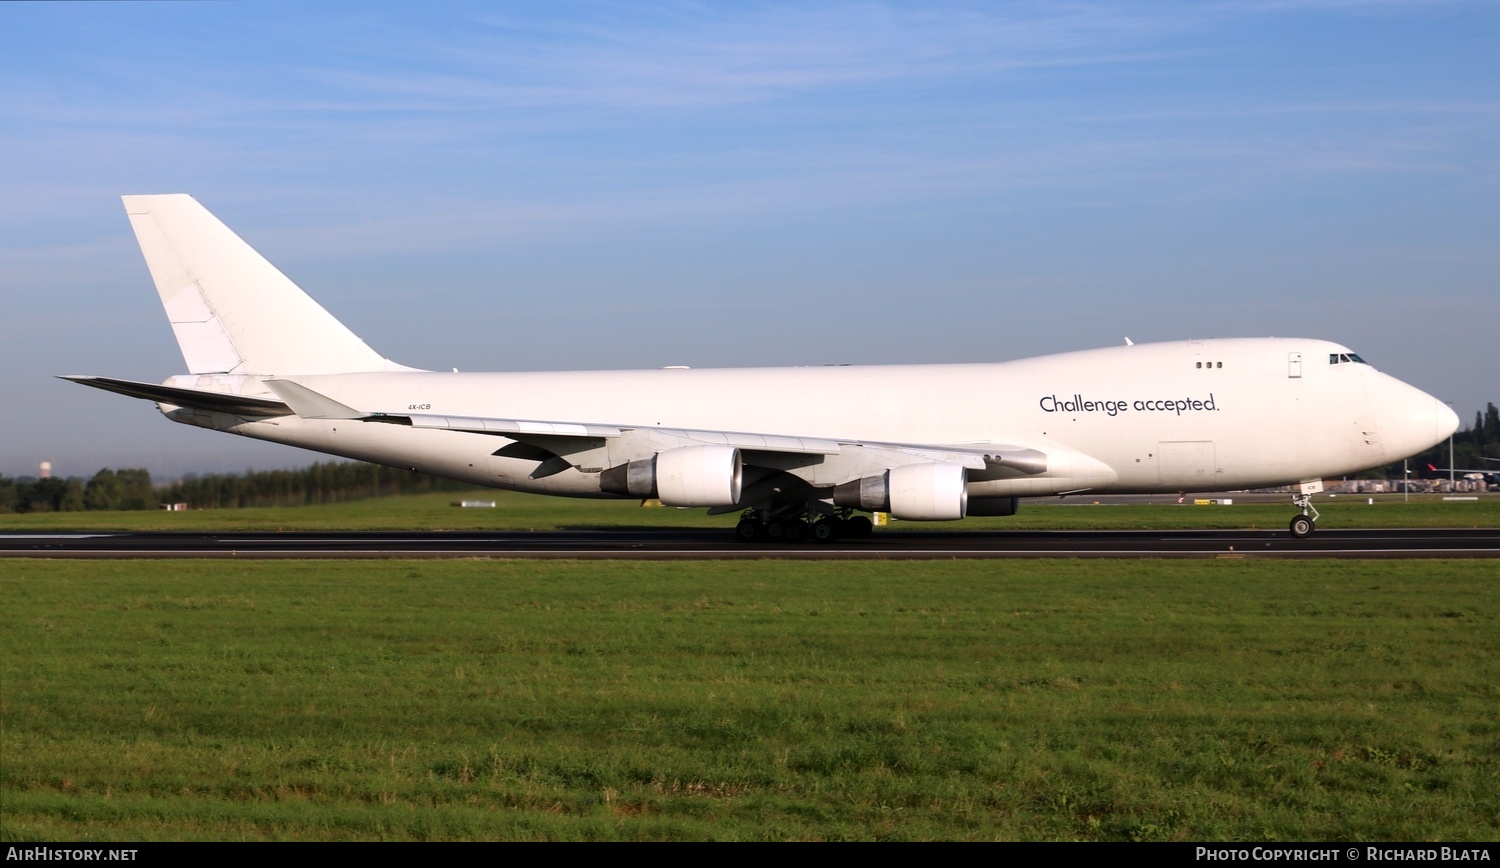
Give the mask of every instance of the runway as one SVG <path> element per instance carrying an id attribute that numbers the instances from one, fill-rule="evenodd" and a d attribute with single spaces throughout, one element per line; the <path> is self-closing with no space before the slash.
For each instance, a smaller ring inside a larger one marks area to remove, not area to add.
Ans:
<path id="1" fill-rule="evenodd" d="M 1285 531 L 1262 530 L 1112 531 L 878 531 L 871 538 L 824 544 L 745 544 L 734 540 L 729 530 L 608 528 L 537 532 L 454 532 L 18 533 L 0 534 L 0 558 L 507 558 L 687 560 L 738 559 L 840 560 L 1066 558 L 1500 558 L 1500 529 L 1319 530 L 1309 539 L 1297 540 Z"/>

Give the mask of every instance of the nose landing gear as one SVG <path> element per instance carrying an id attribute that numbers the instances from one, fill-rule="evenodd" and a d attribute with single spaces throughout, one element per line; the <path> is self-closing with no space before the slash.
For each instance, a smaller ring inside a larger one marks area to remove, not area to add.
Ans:
<path id="1" fill-rule="evenodd" d="M 1293 518 L 1289 525 L 1289 530 L 1294 537 L 1301 539 L 1309 537 L 1315 529 L 1315 523 L 1319 517 L 1319 513 L 1312 504 L 1312 494 L 1322 490 L 1321 481 L 1312 483 L 1303 483 L 1299 485 L 1299 490 L 1292 495 L 1293 504 L 1301 510 L 1301 514 Z"/>

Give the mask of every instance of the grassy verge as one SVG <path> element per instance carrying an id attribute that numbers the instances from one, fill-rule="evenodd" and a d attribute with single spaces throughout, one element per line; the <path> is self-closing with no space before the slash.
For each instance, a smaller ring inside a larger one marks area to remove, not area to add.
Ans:
<path id="1" fill-rule="evenodd" d="M 0 515 L 0 531 L 115 530 L 153 531 L 384 530 L 548 530 L 583 527 L 733 527 L 737 515 L 710 517 L 704 509 L 643 508 L 635 501 L 581 500 L 485 490 L 467 494 L 444 493 L 394 497 L 320 506 L 155 512 L 93 512 Z M 1288 502 L 1210 506 L 1147 504 L 1096 506 L 1084 499 L 1024 501 L 1018 515 L 1000 518 L 972 518 L 957 522 L 896 522 L 900 530 L 1067 529 L 1284 528 L 1295 511 Z M 1448 502 L 1437 496 L 1414 497 L 1408 502 L 1397 496 L 1326 498 L 1317 500 L 1321 528 L 1500 527 L 1500 495 L 1486 495 L 1475 501 Z M 497 508 L 462 509 L 451 505 L 463 499 L 495 500 Z"/>
<path id="2" fill-rule="evenodd" d="M 1269 562 L 627 563 L 529 562 L 79 562 L 0 561 L 0 793 L 4 839 L 312 838 L 317 839 L 799 839 L 1494 840 L 1500 832 L 1500 586 L 1488 562 Z"/>

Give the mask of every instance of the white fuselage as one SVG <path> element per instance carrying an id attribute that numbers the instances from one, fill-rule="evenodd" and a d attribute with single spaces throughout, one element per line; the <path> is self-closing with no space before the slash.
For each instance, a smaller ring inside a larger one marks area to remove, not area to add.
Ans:
<path id="1" fill-rule="evenodd" d="M 655 427 L 772 434 L 871 443 L 977 446 L 1001 444 L 1038 450 L 1049 456 L 1046 472 L 1028 475 L 972 473 L 967 484 L 970 497 L 1038 496 L 1078 491 L 1133 493 L 1229 490 L 1283 485 L 1349 474 L 1404 458 L 1445 438 L 1457 420 L 1441 401 L 1358 362 L 1330 363 L 1350 350 L 1330 342 L 1306 339 L 1221 339 L 1114 347 L 991 364 L 512 373 L 387 372 L 282 376 L 363 413 L 560 420 L 644 429 Z M 172 418 L 243 435 L 501 488 L 580 496 L 601 496 L 597 469 L 576 467 L 535 479 L 536 460 L 495 455 L 509 440 L 496 435 L 289 416 L 260 421 L 163 407 Z M 834 485 L 860 473 L 832 456 L 786 468 L 814 485 Z M 244 394 L 267 393 L 254 377 L 231 385 Z M 202 377 L 202 387 L 226 388 L 222 374 Z M 191 388 L 200 378 L 186 376 L 172 381 Z"/>

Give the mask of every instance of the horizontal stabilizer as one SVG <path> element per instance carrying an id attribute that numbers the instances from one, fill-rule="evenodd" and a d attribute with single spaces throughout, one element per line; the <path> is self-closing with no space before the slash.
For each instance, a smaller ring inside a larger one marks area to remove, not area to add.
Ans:
<path id="1" fill-rule="evenodd" d="M 250 417 L 270 417 L 291 415 L 293 411 L 287 404 L 275 400 L 176 387 L 104 377 L 74 375 L 60 378 L 103 390 L 165 404 Z"/>

